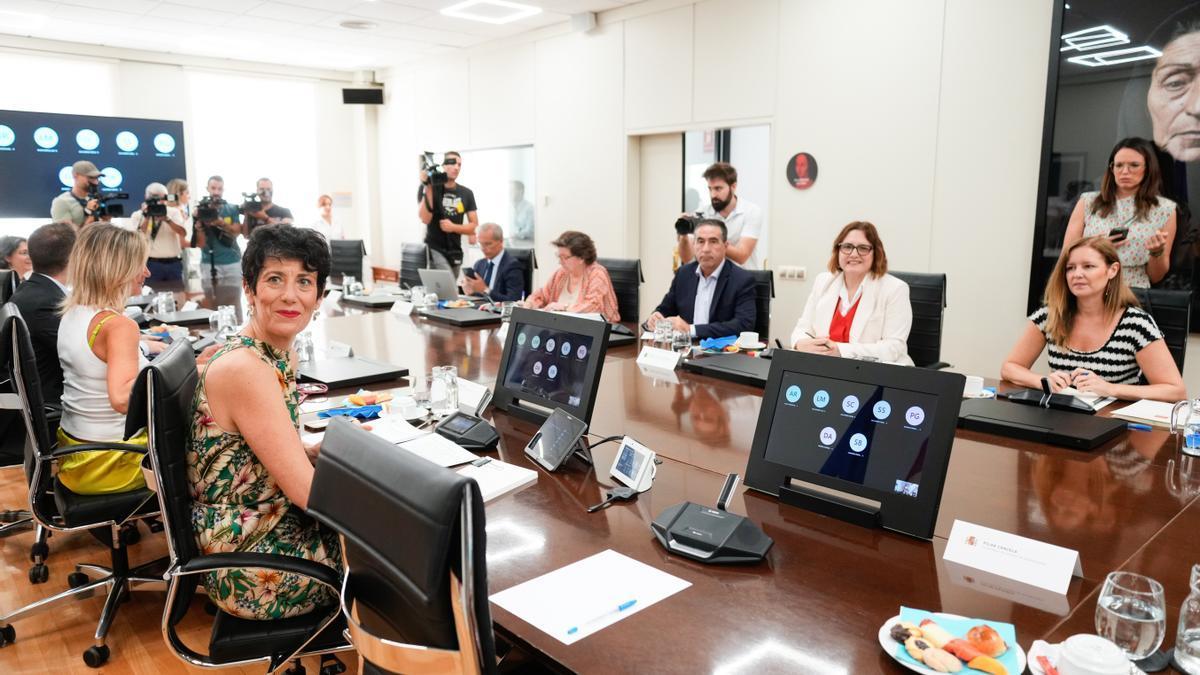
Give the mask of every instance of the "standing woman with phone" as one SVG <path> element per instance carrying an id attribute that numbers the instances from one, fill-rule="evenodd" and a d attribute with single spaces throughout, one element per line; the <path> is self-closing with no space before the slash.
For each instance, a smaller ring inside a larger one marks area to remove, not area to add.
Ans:
<path id="1" fill-rule="evenodd" d="M 1176 204 L 1161 195 L 1161 175 L 1154 146 L 1146 139 L 1131 137 L 1119 141 L 1113 149 L 1099 191 L 1083 193 L 1076 204 L 1068 225 L 1063 244 L 1064 251 L 1083 237 L 1107 236 L 1117 249 L 1125 281 L 1132 288 L 1147 288 L 1163 279 L 1169 270 L 1171 247 L 1176 231 Z"/>

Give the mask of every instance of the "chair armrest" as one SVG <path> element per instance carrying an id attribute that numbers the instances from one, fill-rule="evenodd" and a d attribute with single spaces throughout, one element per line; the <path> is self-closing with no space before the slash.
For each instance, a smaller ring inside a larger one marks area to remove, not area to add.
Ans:
<path id="1" fill-rule="evenodd" d="M 203 555 L 189 560 L 178 567 L 180 574 L 192 574 L 208 572 L 224 569 L 249 568 L 261 568 L 301 575 L 340 590 L 341 576 L 337 571 L 326 565 L 298 557 L 275 554 L 251 552 L 231 552 Z"/>
<path id="2" fill-rule="evenodd" d="M 144 455 L 147 451 L 146 447 L 132 444 L 118 443 L 87 443 L 83 444 L 57 448 L 48 454 L 49 457 L 57 458 L 76 453 L 86 451 L 109 450 L 135 453 Z"/>

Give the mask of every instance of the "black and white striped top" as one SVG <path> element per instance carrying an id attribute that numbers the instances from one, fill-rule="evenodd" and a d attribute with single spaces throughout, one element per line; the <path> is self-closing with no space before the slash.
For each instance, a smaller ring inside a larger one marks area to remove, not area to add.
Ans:
<path id="1" fill-rule="evenodd" d="M 1028 318 L 1047 336 L 1048 363 L 1052 371 L 1072 371 L 1077 368 L 1084 368 L 1115 384 L 1138 384 L 1141 372 L 1136 359 L 1137 353 L 1163 336 L 1151 315 L 1137 307 L 1127 307 L 1110 337 L 1098 350 L 1087 352 L 1080 351 L 1051 343 L 1047 331 L 1048 310 L 1044 306 Z"/>

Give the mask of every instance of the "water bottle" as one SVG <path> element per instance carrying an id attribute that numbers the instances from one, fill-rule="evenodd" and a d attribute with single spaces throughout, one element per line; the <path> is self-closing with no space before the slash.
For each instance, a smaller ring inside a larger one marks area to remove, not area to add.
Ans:
<path id="1" fill-rule="evenodd" d="M 1200 397 L 1190 402 L 1186 400 L 1176 403 L 1172 410 L 1170 421 L 1170 429 L 1174 434 L 1177 430 L 1183 433 L 1182 451 L 1186 454 L 1200 457 Z M 1180 413 L 1186 409 L 1187 414 L 1180 423 L 1178 419 Z"/>
<path id="2" fill-rule="evenodd" d="M 1182 605 L 1179 616 L 1179 622 L 1175 648 L 1175 661 L 1183 670 L 1191 675 L 1200 675 L 1200 565 L 1194 565 L 1191 570 L 1190 583 L 1190 593 Z"/>

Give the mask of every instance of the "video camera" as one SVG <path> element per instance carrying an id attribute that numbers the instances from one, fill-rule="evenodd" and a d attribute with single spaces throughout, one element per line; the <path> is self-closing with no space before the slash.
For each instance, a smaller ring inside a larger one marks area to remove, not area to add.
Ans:
<path id="1" fill-rule="evenodd" d="M 239 207 L 239 213 L 243 215 L 257 213 L 263 210 L 263 202 L 261 197 L 257 192 L 249 193 L 242 192 L 243 202 Z"/>
<path id="2" fill-rule="evenodd" d="M 167 201 L 175 201 L 176 195 L 167 195 L 165 196 L 150 196 L 145 199 L 143 211 L 146 217 L 166 217 L 167 213 Z"/>
<path id="3" fill-rule="evenodd" d="M 675 222 L 675 229 L 678 235 L 682 236 L 692 234 L 698 222 L 703 219 L 701 211 L 698 211 L 693 213 L 680 216 Z"/>
<path id="4" fill-rule="evenodd" d="M 421 171 L 425 174 L 430 185 L 435 186 L 444 186 L 448 181 L 448 176 L 440 165 L 434 160 L 434 152 L 427 151 L 418 156 Z"/>
<path id="5" fill-rule="evenodd" d="M 124 217 L 124 205 L 119 203 L 110 203 L 120 200 L 127 200 L 130 196 L 126 193 L 103 193 L 95 191 L 88 193 L 87 200 L 90 201 L 94 200 L 99 203 L 92 215 L 97 219 L 105 217 Z"/>
<path id="6" fill-rule="evenodd" d="M 224 199 L 206 196 L 198 202 L 195 214 L 195 220 L 200 223 L 209 223 L 220 219 L 220 210 L 226 203 Z"/>

